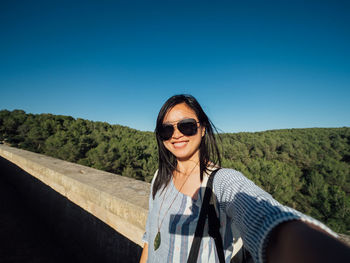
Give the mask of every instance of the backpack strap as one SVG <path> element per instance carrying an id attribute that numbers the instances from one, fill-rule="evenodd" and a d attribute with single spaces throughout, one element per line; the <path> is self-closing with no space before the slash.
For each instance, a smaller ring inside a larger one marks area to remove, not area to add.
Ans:
<path id="1" fill-rule="evenodd" d="M 215 208 L 213 204 L 209 204 L 211 199 L 213 190 L 212 189 L 213 179 L 216 173 L 220 168 L 214 170 L 209 177 L 207 184 L 199 217 L 192 244 L 187 262 L 188 263 L 193 263 L 197 262 L 198 255 L 200 246 L 201 240 L 203 236 L 204 228 L 207 217 L 208 215 L 208 221 L 209 227 L 208 234 L 214 239 L 220 263 L 224 263 L 225 261 L 223 250 L 223 245 L 221 236 L 219 231 L 220 227 L 220 222 L 216 214 Z"/>
<path id="2" fill-rule="evenodd" d="M 208 219 L 209 227 L 208 234 L 214 239 L 219 260 L 220 263 L 226 262 L 225 261 L 223 245 L 223 244 L 220 232 L 220 221 L 218 217 L 217 216 L 214 204 L 209 204 Z"/>

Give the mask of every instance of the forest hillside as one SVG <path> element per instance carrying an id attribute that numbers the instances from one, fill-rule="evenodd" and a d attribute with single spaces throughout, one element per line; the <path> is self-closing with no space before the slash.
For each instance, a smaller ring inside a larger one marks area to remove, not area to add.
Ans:
<path id="1" fill-rule="evenodd" d="M 325 223 L 334 230 L 341 233 L 350 234 L 350 127 L 342 128 L 318 128 L 275 130 L 262 132 L 248 133 L 227 133 L 218 135 L 222 157 L 222 166 L 237 169 L 274 196 L 279 202 L 297 209 L 316 218 Z M 3 109 L 0 113 L 0 141 L 13 146 L 118 174 L 149 182 L 157 168 L 157 148 L 155 138 L 152 132 L 144 132 L 118 125 L 113 125 L 103 122 L 95 122 L 82 119 L 75 119 L 69 116 L 46 114 L 27 114 L 21 110 L 8 111 Z"/>

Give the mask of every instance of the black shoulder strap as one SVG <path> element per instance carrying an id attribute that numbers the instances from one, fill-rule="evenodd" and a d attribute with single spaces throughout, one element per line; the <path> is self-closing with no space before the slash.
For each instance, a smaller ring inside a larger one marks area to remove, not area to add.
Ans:
<path id="1" fill-rule="evenodd" d="M 217 216 L 214 204 L 209 204 L 208 219 L 209 227 L 208 234 L 214 239 L 217 251 L 218 258 L 220 263 L 226 262 L 225 261 L 223 245 L 223 244 L 220 232 L 220 222 L 218 217 Z"/>
<path id="2" fill-rule="evenodd" d="M 209 203 L 211 199 L 212 193 L 212 187 L 213 179 L 216 173 L 220 168 L 218 168 L 212 172 L 208 180 L 205 192 L 201 209 L 191 248 L 187 263 L 193 263 L 197 262 L 198 255 L 200 246 L 201 240 L 203 236 L 204 226 L 208 214 L 209 231 L 209 235 L 214 239 L 220 263 L 224 263 L 225 261 L 224 257 L 222 239 L 219 231 L 220 225 L 219 219 L 217 217 L 214 205 Z"/>

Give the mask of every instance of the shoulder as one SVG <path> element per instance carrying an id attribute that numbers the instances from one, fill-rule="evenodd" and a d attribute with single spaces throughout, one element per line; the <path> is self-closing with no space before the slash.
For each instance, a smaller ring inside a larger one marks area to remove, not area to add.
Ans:
<path id="1" fill-rule="evenodd" d="M 246 177 L 241 172 L 234 169 L 226 168 L 221 168 L 215 175 L 213 180 L 213 184 L 214 192 L 220 195 L 223 194 L 229 194 L 234 195 L 238 193 L 247 192 L 252 192 L 250 191 L 256 192 L 260 189 L 258 188 L 255 183 Z"/>
<path id="2" fill-rule="evenodd" d="M 241 172 L 234 169 L 228 168 L 220 168 L 216 173 L 214 178 L 214 182 L 229 181 L 233 181 L 248 180 Z"/>

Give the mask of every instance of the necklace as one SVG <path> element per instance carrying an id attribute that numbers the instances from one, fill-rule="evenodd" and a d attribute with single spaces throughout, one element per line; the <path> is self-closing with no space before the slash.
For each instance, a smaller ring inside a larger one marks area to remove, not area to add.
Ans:
<path id="1" fill-rule="evenodd" d="M 161 236 L 160 229 L 167 214 L 169 210 L 172 206 L 178 195 L 181 191 L 183 187 L 194 170 L 198 164 L 198 162 L 197 162 L 188 175 L 182 184 L 180 188 L 177 192 L 175 196 L 170 205 L 166 211 L 162 219 L 160 224 L 159 225 L 160 212 L 162 208 L 165 198 L 166 195 L 169 188 L 168 186 L 164 194 L 162 202 L 160 208 L 158 212 L 158 220 L 157 218 L 158 231 L 154 240 L 154 250 L 156 250 L 160 247 L 161 241 Z"/>

